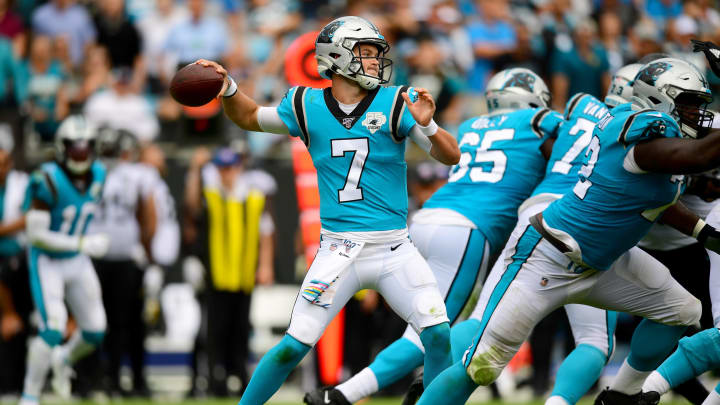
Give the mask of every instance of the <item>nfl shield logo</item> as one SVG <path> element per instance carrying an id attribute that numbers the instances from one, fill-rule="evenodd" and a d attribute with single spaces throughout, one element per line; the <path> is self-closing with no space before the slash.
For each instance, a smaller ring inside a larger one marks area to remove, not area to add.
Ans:
<path id="1" fill-rule="evenodd" d="M 329 250 L 331 251 L 335 251 L 337 248 L 337 244 L 334 243 L 330 245 Z"/>
<path id="2" fill-rule="evenodd" d="M 342 123 L 347 129 L 350 129 L 353 125 L 355 119 L 353 118 L 343 118 Z"/>

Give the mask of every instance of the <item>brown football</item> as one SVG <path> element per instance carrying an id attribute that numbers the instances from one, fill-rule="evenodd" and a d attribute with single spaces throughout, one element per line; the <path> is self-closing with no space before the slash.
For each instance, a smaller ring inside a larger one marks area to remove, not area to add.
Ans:
<path id="1" fill-rule="evenodd" d="M 223 79 L 222 75 L 216 72 L 215 68 L 193 63 L 184 67 L 177 72 L 172 79 L 169 90 L 173 98 L 180 103 L 187 106 L 201 106 L 206 104 L 218 95 L 223 85 Z"/>

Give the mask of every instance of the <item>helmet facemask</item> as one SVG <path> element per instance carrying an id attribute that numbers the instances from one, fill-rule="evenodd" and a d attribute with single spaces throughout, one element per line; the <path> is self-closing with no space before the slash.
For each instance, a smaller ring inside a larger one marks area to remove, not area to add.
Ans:
<path id="1" fill-rule="evenodd" d="M 68 170 L 74 174 L 79 175 L 83 174 L 88 171 L 94 158 L 95 144 L 94 139 L 86 140 L 73 140 L 65 139 L 62 141 L 64 148 L 64 163 Z"/>
<path id="2" fill-rule="evenodd" d="M 342 47 L 349 51 L 353 56 L 345 72 L 353 79 L 355 79 L 364 89 L 373 89 L 379 85 L 387 84 L 391 78 L 393 61 L 385 56 L 389 50 L 389 46 L 386 41 L 376 40 L 371 40 L 359 38 L 347 38 L 342 42 Z M 364 60 L 378 60 L 378 71 L 377 75 L 373 75 L 365 71 L 363 64 Z M 363 56 L 360 46 L 364 44 L 374 45 L 378 51 L 377 56 Z M 357 55 L 355 50 L 357 48 Z"/>
<path id="3" fill-rule="evenodd" d="M 679 121 L 682 132 L 692 138 L 702 138 L 708 133 L 713 121 L 714 114 L 707 109 L 708 104 L 712 102 L 712 96 L 706 93 L 697 91 L 689 91 L 672 88 L 667 91 L 670 96 L 676 91 L 678 92 L 674 99 L 674 103 L 675 107 L 671 115 Z"/>

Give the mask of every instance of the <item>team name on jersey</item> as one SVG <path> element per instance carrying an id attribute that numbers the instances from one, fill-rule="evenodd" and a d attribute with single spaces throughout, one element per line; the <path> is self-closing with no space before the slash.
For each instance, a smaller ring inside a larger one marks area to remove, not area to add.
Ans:
<path id="1" fill-rule="evenodd" d="M 491 120 L 492 117 L 483 116 L 474 121 L 471 125 L 471 128 L 476 129 L 485 129 L 489 128 L 498 127 L 502 125 L 506 121 L 508 117 L 506 115 L 502 115 L 499 120 L 495 121 Z"/>
<path id="2" fill-rule="evenodd" d="M 607 114 L 609 110 L 603 105 L 593 102 L 589 102 L 585 107 L 583 111 L 584 114 L 592 116 L 599 120 L 603 118 Z"/>

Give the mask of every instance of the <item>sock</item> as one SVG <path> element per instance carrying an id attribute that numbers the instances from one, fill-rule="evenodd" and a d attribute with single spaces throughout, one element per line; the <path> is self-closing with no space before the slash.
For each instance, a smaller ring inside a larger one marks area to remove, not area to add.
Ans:
<path id="1" fill-rule="evenodd" d="M 354 403 L 396 382 L 416 368 L 423 365 L 424 353 L 408 339 L 400 338 L 380 352 L 369 366 L 336 388 L 342 392 L 349 402 Z"/>
<path id="2" fill-rule="evenodd" d="M 336 387 L 345 397 L 350 403 L 354 403 L 377 392 L 381 389 L 375 374 L 370 367 L 366 367 L 347 381 L 341 384 Z"/>
<path id="3" fill-rule="evenodd" d="M 697 405 L 701 405 L 706 399 L 710 393 L 700 381 L 696 378 L 692 378 L 676 386 L 673 390 L 676 393 L 682 395 L 686 399 L 692 404 Z"/>
<path id="4" fill-rule="evenodd" d="M 643 319 L 636 329 L 632 337 L 630 354 L 626 360 L 635 370 L 644 371 L 653 371 L 673 352 L 681 336 L 687 328 L 687 326 L 670 326 Z"/>
<path id="5" fill-rule="evenodd" d="M 44 385 L 46 376 L 50 367 L 52 348 L 41 338 L 36 335 L 32 340 L 28 348 L 27 365 L 27 369 L 24 381 L 23 396 L 29 399 L 38 399 Z"/>
<path id="6" fill-rule="evenodd" d="M 580 399 L 594 384 L 601 374 L 608 358 L 603 351 L 589 344 L 580 344 L 568 355 L 562 363 L 556 375 L 554 388 L 550 397 L 559 397 L 563 399 L 566 404 L 573 405 L 577 403 Z"/>
<path id="7" fill-rule="evenodd" d="M 420 334 L 420 338 L 424 348 L 425 348 L 424 367 L 423 385 L 427 388 L 434 378 L 446 369 L 452 365 L 452 359 L 450 345 L 450 330 L 448 321 L 424 329 Z"/>
<path id="8" fill-rule="evenodd" d="M 258 405 L 266 403 L 279 388 L 287 378 L 289 374 L 308 352 L 311 347 L 300 342 L 291 336 L 286 334 L 280 342 L 264 355 L 254 372 L 246 389 L 238 405 Z"/>
<path id="9" fill-rule="evenodd" d="M 610 386 L 610 389 L 630 395 L 637 394 L 641 389 L 643 383 L 651 372 L 652 371 L 641 371 L 634 368 L 628 363 L 628 358 L 623 363 Z"/>
<path id="10" fill-rule="evenodd" d="M 544 405 L 570 405 L 563 397 L 555 395 L 551 395 L 545 402 Z"/>
<path id="11" fill-rule="evenodd" d="M 670 390 L 670 385 L 668 381 L 659 373 L 657 371 L 653 371 L 647 378 L 642 386 L 642 391 L 645 392 L 653 391 L 658 392 L 661 396 Z"/>
<path id="12" fill-rule="evenodd" d="M 471 345 L 473 339 L 479 330 L 480 328 L 480 321 L 476 319 L 469 319 L 459 323 L 451 328 L 451 341 L 452 359 L 454 363 L 462 360 L 462 357 L 467 350 Z"/>
<path id="13" fill-rule="evenodd" d="M 720 395 L 717 390 L 719 390 L 717 386 L 716 389 L 712 391 L 711 391 L 702 404 L 703 405 L 720 405 Z"/>
<path id="14" fill-rule="evenodd" d="M 473 391 L 478 387 L 467 374 L 462 362 L 457 362 L 439 375 L 425 390 L 423 394 L 418 401 L 416 405 L 458 404 L 462 404 L 466 403 Z"/>

